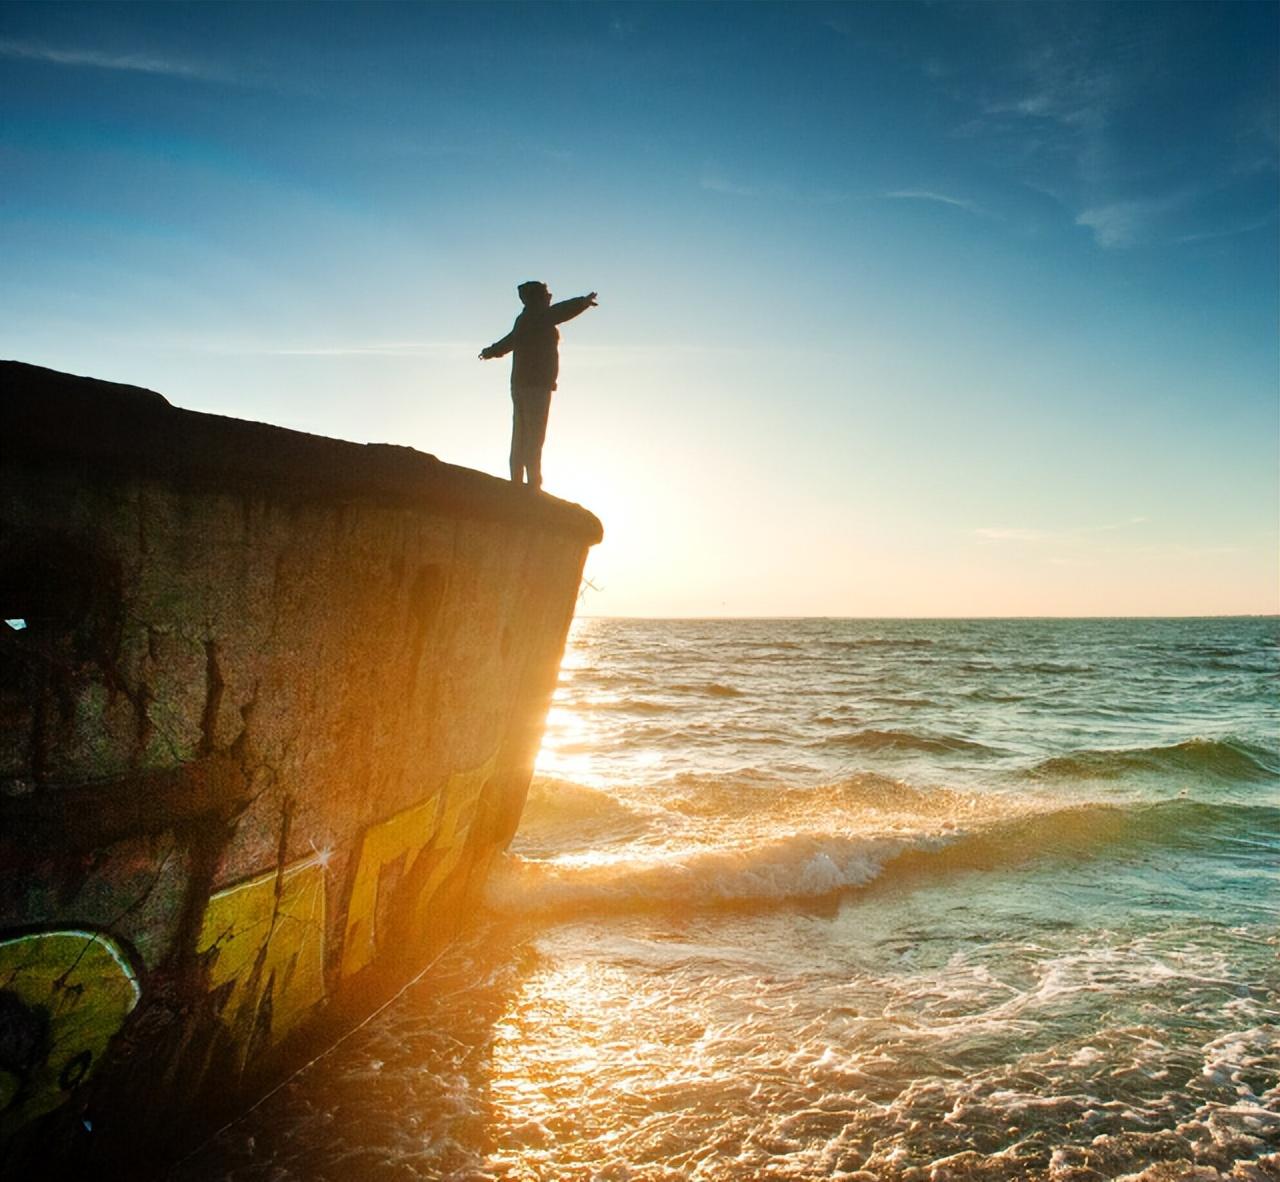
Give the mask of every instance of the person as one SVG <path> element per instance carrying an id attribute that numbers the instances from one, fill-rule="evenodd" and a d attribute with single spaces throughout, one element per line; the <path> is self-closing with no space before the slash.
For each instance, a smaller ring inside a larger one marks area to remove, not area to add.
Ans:
<path id="1" fill-rule="evenodd" d="M 536 490 L 542 486 L 541 455 L 545 438 L 551 394 L 556 388 L 559 364 L 557 326 L 597 305 L 597 292 L 552 304 L 551 293 L 542 281 L 527 281 L 518 286 L 517 291 L 524 308 L 518 316 L 510 333 L 480 351 L 480 360 L 487 360 L 513 353 L 511 392 L 513 404 L 513 423 L 510 462 L 511 481 L 520 484 L 526 473 L 529 486 Z"/>

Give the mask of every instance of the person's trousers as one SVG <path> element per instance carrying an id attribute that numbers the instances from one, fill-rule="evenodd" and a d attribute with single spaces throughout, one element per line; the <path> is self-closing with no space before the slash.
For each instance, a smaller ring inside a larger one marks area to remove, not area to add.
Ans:
<path id="1" fill-rule="evenodd" d="M 526 471 L 529 485 L 541 487 L 541 456 L 547 428 L 551 391 L 540 387 L 512 387 L 513 421 L 510 461 L 511 479 L 518 483 Z"/>

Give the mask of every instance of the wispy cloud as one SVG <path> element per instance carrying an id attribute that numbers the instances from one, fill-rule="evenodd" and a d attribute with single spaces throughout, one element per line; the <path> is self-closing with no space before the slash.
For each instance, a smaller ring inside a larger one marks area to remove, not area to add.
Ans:
<path id="1" fill-rule="evenodd" d="M 704 166 L 698 185 L 703 190 L 737 197 L 791 200 L 815 203 L 833 203 L 845 200 L 848 196 L 846 192 L 820 187 L 807 187 L 776 180 L 760 182 L 745 182 L 729 176 L 720 168 L 712 163 Z"/>
<path id="2" fill-rule="evenodd" d="M 1092 231 L 1096 243 L 1103 248 L 1125 249 L 1145 244 L 1158 236 L 1158 230 L 1163 220 L 1172 212 L 1187 201 L 1187 194 L 1171 194 L 1155 198 L 1119 201 L 1082 210 L 1075 218 L 1075 223 Z"/>
<path id="3" fill-rule="evenodd" d="M 1151 169 L 1144 169 L 1128 140 L 1127 114 L 1139 104 L 1149 103 L 1153 89 L 1165 84 L 1164 70 L 1168 54 L 1163 31 L 1124 12 L 1104 18 L 1098 11 L 1067 15 L 1067 9 L 1034 7 L 1003 11 L 1007 19 L 998 23 L 1008 38 L 1007 49 L 982 77 L 966 71 L 962 79 L 946 81 L 955 99 L 975 113 L 955 125 L 953 137 L 985 141 L 988 150 L 1030 190 L 1050 196 L 1077 225 L 1090 229 L 1095 244 L 1105 249 L 1122 249 L 1168 237 L 1162 218 L 1173 200 L 1151 189 Z"/>
<path id="4" fill-rule="evenodd" d="M 452 357 L 478 354 L 480 346 L 472 343 L 450 342 L 370 342 L 317 346 L 263 348 L 249 351 L 268 356 L 327 357 L 361 356 L 404 357 L 426 356 L 435 357 Z"/>
<path id="5" fill-rule="evenodd" d="M 708 191 L 743 197 L 756 197 L 765 195 L 765 190 L 758 186 L 742 184 L 731 180 L 716 168 L 708 166 L 704 169 L 699 182 L 699 187 Z"/>
<path id="6" fill-rule="evenodd" d="M 91 49 L 66 48 L 9 39 L 0 39 L 0 58 L 17 59 L 58 65 L 133 72 L 210 81 L 231 81 L 230 75 L 202 63 L 144 53 L 114 53 Z"/>
<path id="7" fill-rule="evenodd" d="M 978 216 L 990 216 L 987 211 L 973 201 L 965 198 L 960 198 L 929 190 L 898 190 L 881 194 L 886 199 L 920 200 L 934 202 L 957 208 Z"/>
<path id="8" fill-rule="evenodd" d="M 1138 547 L 1136 553 L 1154 556 L 1168 556 L 1184 558 L 1209 558 L 1242 553 L 1244 548 L 1234 545 L 1199 545 L 1171 542 Z"/>
<path id="9" fill-rule="evenodd" d="M 1134 516 L 1121 520 L 1056 529 L 1016 526 L 979 527 L 969 532 L 982 544 L 1014 549 L 1052 566 L 1068 568 L 1086 568 L 1111 559 L 1117 554 L 1134 553 L 1151 547 L 1151 543 L 1139 544 L 1142 534 L 1138 530 L 1148 519 L 1142 516 Z"/>
<path id="10" fill-rule="evenodd" d="M 1091 141 L 1111 128 L 1119 111 L 1145 95 L 1151 85 L 1160 83 L 1168 58 L 1167 31 L 1157 22 L 1127 11 L 1103 14 L 1101 10 L 1077 12 L 1064 5 L 1051 11 L 1036 6 L 1008 13 L 1007 29 L 1013 37 L 1005 63 L 996 67 L 982 106 L 989 115 L 1010 117 L 1061 129 L 1080 137 L 1075 146 L 1087 155 L 1097 145 Z"/>
<path id="11" fill-rule="evenodd" d="M 1086 532 L 1110 532 L 1146 524 L 1148 520 L 1145 516 L 1138 515 L 1120 521 L 1086 528 Z"/>
<path id="12" fill-rule="evenodd" d="M 1097 558 L 1083 557 L 1077 555 L 1072 557 L 1056 556 L 1051 557 L 1047 560 L 1050 565 L 1068 568 L 1085 568 L 1097 566 Z"/>
<path id="13" fill-rule="evenodd" d="M 1000 541 L 1033 542 L 1041 541 L 1050 536 L 1047 532 L 1041 530 L 1017 527 L 983 527 L 972 530 L 974 535 L 986 541 Z"/>
<path id="14" fill-rule="evenodd" d="M 1053 122 L 1074 131 L 1099 132 L 1108 124 L 1119 87 L 1119 74 L 1100 67 L 1090 68 L 1064 58 L 1061 47 L 1045 45 L 1023 60 L 1026 74 L 1036 79 L 1035 86 L 1015 98 L 990 101 L 983 108 L 988 115 L 1010 115 Z"/>
<path id="15" fill-rule="evenodd" d="M 1197 215 L 1197 207 L 1206 204 L 1206 193 L 1188 189 L 1154 198 L 1120 201 L 1085 209 L 1076 216 L 1075 223 L 1092 231 L 1096 243 L 1106 249 L 1124 249 L 1155 244 L 1186 245 L 1230 237 L 1258 230 L 1275 223 L 1275 213 L 1225 225 L 1218 225 L 1196 231 L 1177 233 L 1175 227 Z"/>
<path id="16" fill-rule="evenodd" d="M 1003 526 L 982 527 L 973 529 L 970 533 L 986 542 L 1006 542 L 1035 544 L 1046 543 L 1057 544 L 1068 541 L 1079 541 L 1095 535 L 1105 534 L 1137 527 L 1147 523 L 1147 518 L 1143 516 L 1134 516 L 1118 521 L 1053 530 L 1038 528 Z"/>
<path id="17" fill-rule="evenodd" d="M 358 341 L 323 344 L 273 345 L 247 344 L 202 346 L 201 351 L 253 356 L 334 358 L 357 357 L 401 359 L 424 358 L 447 359 L 474 359 L 484 343 L 476 341 Z M 679 345 L 665 344 L 627 344 L 599 345 L 577 344 L 573 351 L 576 365 L 594 368 L 620 365 L 631 366 L 641 359 L 679 359 L 700 356 L 738 356 L 758 351 L 738 346 Z"/>
<path id="18" fill-rule="evenodd" d="M 1179 244 L 1190 244 L 1229 237 L 1252 232 L 1270 225 L 1275 219 L 1274 215 L 1251 220 L 1242 224 L 1183 235 L 1175 240 Z"/>
<path id="19" fill-rule="evenodd" d="M 1088 568 L 1121 560 L 1211 559 L 1243 553 L 1240 545 L 1214 543 L 1206 544 L 1168 539 L 1153 540 L 1150 533 L 1140 528 L 1149 522 L 1145 516 L 1133 516 L 1099 524 L 1054 529 L 1016 526 L 979 527 L 965 532 L 983 544 L 1001 547 L 1008 553 L 1013 552 L 1022 561 L 1030 560 L 1061 568 Z"/>
<path id="20" fill-rule="evenodd" d="M 1171 247 L 1258 230 L 1275 199 L 1256 178 L 1280 171 L 1280 127 L 1273 73 L 1257 48 L 1212 84 L 1217 66 L 1206 67 L 1208 43 L 1220 47 L 1238 36 L 1233 24 L 1194 6 L 1167 6 L 1158 19 L 1140 5 L 979 5 L 972 22 L 985 21 L 983 47 L 931 44 L 913 58 L 918 71 L 951 100 L 953 139 L 963 139 L 1034 199 L 1026 204 L 1012 198 L 1006 208 L 1015 220 L 1022 209 L 1038 230 L 1046 220 L 1087 230 L 1079 239 L 1109 253 L 1140 247 Z M 1056 209 L 1038 200 L 1048 195 Z"/>

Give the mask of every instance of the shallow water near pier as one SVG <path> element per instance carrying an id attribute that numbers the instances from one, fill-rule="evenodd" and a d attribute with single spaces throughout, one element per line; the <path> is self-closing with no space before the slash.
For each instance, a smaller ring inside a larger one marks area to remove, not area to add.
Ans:
<path id="1" fill-rule="evenodd" d="M 174 1179 L 794 1179 L 1145 1178 L 1280 1178 L 1280 774 L 1279 623 L 1274 619 L 1023 621 L 586 621 L 575 624 L 520 834 L 489 885 L 484 922 L 387 1010 L 176 1169 Z"/>

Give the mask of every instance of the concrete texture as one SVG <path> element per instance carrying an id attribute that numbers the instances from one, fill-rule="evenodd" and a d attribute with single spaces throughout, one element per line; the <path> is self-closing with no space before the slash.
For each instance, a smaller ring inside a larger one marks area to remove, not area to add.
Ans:
<path id="1" fill-rule="evenodd" d="M 83 1165 L 137 1140 L 136 1111 L 181 1113 L 207 1097 L 250 1089 L 288 1059 L 288 1047 L 326 1015 L 359 1013 L 458 927 L 488 863 L 516 831 L 588 549 L 601 527 L 587 511 L 403 448 L 346 443 L 175 408 L 152 392 L 4 361 L 0 381 L 6 436 L 0 468 L 0 618 L 0 691 L 0 1161 L 25 1172 L 51 1152 Z"/>

